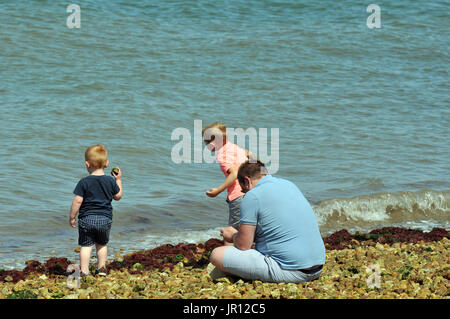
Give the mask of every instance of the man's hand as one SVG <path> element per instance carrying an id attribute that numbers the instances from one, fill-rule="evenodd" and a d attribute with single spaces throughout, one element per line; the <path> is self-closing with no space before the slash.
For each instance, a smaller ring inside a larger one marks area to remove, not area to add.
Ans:
<path id="1" fill-rule="evenodd" d="M 254 237 L 256 230 L 256 225 L 240 224 L 239 231 L 234 228 L 235 227 L 229 226 L 221 230 L 221 234 L 225 241 L 232 243 L 237 248 L 241 250 L 246 250 L 251 249 L 254 241 Z"/>
<path id="2" fill-rule="evenodd" d="M 212 188 L 206 191 L 206 195 L 210 197 L 216 197 L 219 193 L 220 195 L 220 192 L 218 188 Z"/>
<path id="3" fill-rule="evenodd" d="M 228 227 L 221 229 L 221 235 L 224 239 L 226 241 L 233 243 L 233 235 L 239 231 L 234 228 L 235 227 L 229 226 Z"/>
<path id="4" fill-rule="evenodd" d="M 76 228 L 76 219 L 74 218 L 70 218 L 70 223 L 71 227 Z"/>

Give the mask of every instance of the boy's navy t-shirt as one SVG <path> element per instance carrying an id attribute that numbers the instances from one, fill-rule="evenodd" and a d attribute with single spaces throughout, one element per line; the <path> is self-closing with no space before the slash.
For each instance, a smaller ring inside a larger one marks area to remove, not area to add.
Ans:
<path id="1" fill-rule="evenodd" d="M 103 215 L 112 219 L 112 207 L 111 203 L 113 196 L 119 193 L 120 189 L 113 176 L 100 175 L 102 176 L 90 175 L 79 181 L 74 190 L 74 194 L 83 197 L 83 201 L 79 210 L 79 219 L 89 215 Z"/>

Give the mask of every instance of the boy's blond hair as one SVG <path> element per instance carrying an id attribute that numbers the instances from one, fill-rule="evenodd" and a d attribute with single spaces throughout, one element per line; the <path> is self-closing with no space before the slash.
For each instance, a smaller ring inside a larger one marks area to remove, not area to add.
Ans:
<path id="1" fill-rule="evenodd" d="M 107 163 L 107 158 L 108 154 L 106 149 L 103 145 L 99 144 L 91 146 L 86 150 L 85 155 L 85 160 L 89 162 L 91 165 L 97 169 L 105 168 Z"/>
<path id="2" fill-rule="evenodd" d="M 205 132 L 209 129 L 217 129 L 221 131 L 222 135 L 224 140 L 226 140 L 227 135 L 226 134 L 226 129 L 227 129 L 225 124 L 221 122 L 215 122 L 213 123 L 208 125 L 202 129 L 202 136 L 205 140 L 206 143 L 213 141 L 215 137 L 212 133 L 211 135 L 211 139 L 209 140 L 205 139 Z"/>

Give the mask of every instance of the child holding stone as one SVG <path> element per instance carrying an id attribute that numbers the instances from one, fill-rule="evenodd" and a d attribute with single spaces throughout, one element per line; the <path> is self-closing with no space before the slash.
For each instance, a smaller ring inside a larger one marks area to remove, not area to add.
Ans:
<path id="1" fill-rule="evenodd" d="M 80 259 L 81 277 L 89 275 L 89 262 L 93 246 L 95 243 L 98 262 L 96 273 L 100 275 L 106 275 L 107 244 L 109 240 L 109 235 L 112 222 L 112 199 L 119 200 L 122 198 L 123 190 L 121 178 L 123 174 L 118 167 L 114 177 L 105 175 L 104 170 L 109 164 L 106 148 L 103 145 L 99 144 L 88 148 L 85 153 L 85 162 L 89 175 L 81 179 L 76 186 L 74 192 L 75 195 L 72 204 L 70 212 L 70 225 L 76 229 L 76 222 L 75 218 L 78 212 L 78 222 L 79 238 L 78 242 L 81 247 L 80 252 Z"/>

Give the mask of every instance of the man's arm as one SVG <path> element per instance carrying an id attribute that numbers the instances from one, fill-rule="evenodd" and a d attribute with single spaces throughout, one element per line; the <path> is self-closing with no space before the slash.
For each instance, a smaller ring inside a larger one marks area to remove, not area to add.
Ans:
<path id="1" fill-rule="evenodd" d="M 70 211 L 70 225 L 74 228 L 76 228 L 76 222 L 75 218 L 80 208 L 83 201 L 83 197 L 79 196 L 80 195 L 75 195 L 74 199 L 73 199 Z"/>
<path id="2" fill-rule="evenodd" d="M 255 225 L 241 224 L 240 223 L 239 230 L 239 231 L 233 235 L 233 242 L 235 247 L 241 250 L 246 250 L 250 249 L 253 244 L 256 227 Z"/>

